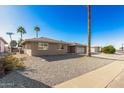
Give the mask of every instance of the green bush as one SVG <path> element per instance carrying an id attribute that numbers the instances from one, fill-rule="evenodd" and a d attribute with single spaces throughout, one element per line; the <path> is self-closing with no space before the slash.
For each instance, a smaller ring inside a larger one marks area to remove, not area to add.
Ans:
<path id="1" fill-rule="evenodd" d="M 101 49 L 102 52 L 105 53 L 110 54 L 114 54 L 116 51 L 116 49 L 111 45 L 107 46 L 106 46 Z"/>
<path id="2" fill-rule="evenodd" d="M 16 69 L 20 69 L 24 68 L 24 64 L 22 59 L 17 58 L 11 55 L 7 56 L 5 56 L 5 57 L 1 59 L 3 63 L 3 67 L 5 71 L 11 71 Z"/>

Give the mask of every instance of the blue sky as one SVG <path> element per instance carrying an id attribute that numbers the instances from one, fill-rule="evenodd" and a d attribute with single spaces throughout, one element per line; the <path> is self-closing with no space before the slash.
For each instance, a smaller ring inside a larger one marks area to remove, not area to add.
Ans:
<path id="1" fill-rule="evenodd" d="M 23 38 L 33 38 L 35 37 L 34 26 L 36 25 L 40 26 L 41 30 L 39 34 L 40 37 L 47 37 L 55 39 L 67 41 L 72 42 L 78 42 L 83 44 L 87 44 L 87 7 L 85 6 L 0 6 L 0 36 L 4 37 L 9 43 L 9 38 L 6 34 L 6 32 L 14 32 L 13 39 L 17 39 L 17 41 L 20 37 L 20 35 L 16 33 L 16 28 L 17 30 L 18 26 L 22 26 L 26 29 L 27 33 L 28 34 L 25 34 Z M 92 6 L 91 9 L 91 33 L 92 45 L 98 45 L 102 46 L 106 45 L 111 44 L 118 48 L 118 46 L 119 48 L 123 42 L 124 44 L 124 6 Z"/>

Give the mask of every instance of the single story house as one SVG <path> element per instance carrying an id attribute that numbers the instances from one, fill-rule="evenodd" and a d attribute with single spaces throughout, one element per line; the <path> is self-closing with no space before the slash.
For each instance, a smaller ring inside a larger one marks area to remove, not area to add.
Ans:
<path id="1" fill-rule="evenodd" d="M 8 44 L 1 36 L 0 39 L 0 53 L 2 53 L 6 51 L 5 45 Z"/>
<path id="2" fill-rule="evenodd" d="M 71 43 L 65 42 L 61 40 L 56 40 L 44 37 L 39 38 L 27 39 L 26 40 L 22 42 L 23 47 L 24 51 L 24 53 L 29 55 L 30 56 L 35 56 L 50 55 L 56 55 L 60 54 L 75 53 L 85 53 L 86 51 L 86 46 L 79 44 L 75 43 Z"/>
<path id="3" fill-rule="evenodd" d="M 86 54 L 86 45 L 84 45 L 77 43 L 70 43 L 68 46 L 68 53 L 75 53 L 82 54 Z"/>
<path id="4" fill-rule="evenodd" d="M 99 46 L 94 46 L 92 47 L 91 48 L 91 53 L 99 53 L 101 51 L 101 47 Z"/>

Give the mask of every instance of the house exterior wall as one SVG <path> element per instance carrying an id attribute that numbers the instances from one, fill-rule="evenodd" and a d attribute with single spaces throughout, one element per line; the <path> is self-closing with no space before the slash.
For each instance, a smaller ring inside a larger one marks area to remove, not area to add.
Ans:
<path id="1" fill-rule="evenodd" d="M 48 43 L 48 50 L 39 50 L 38 47 L 38 43 L 34 43 L 36 42 L 32 43 L 34 42 L 30 43 L 26 43 L 24 47 L 24 53 L 28 54 L 29 56 L 33 55 L 31 56 L 37 56 L 48 55 L 52 55 L 65 54 L 67 53 L 67 45 L 64 45 L 64 49 L 60 49 L 62 50 L 58 49 L 58 44 L 50 43 Z M 43 43 L 45 43 L 44 41 Z"/>
<path id="2" fill-rule="evenodd" d="M 31 44 L 32 43 L 27 43 L 23 46 L 24 50 L 24 53 L 30 56 L 32 55 Z"/>
<path id="3" fill-rule="evenodd" d="M 0 52 L 5 52 L 5 45 L 3 41 L 1 39 L 0 41 Z"/>
<path id="4" fill-rule="evenodd" d="M 32 56 L 32 50 L 30 49 L 24 49 L 24 53 L 30 56 Z"/>
<path id="5" fill-rule="evenodd" d="M 75 50 L 76 53 L 85 54 L 86 52 L 86 47 L 84 46 L 76 46 L 76 52 Z"/>
<path id="6" fill-rule="evenodd" d="M 100 52 L 100 48 L 98 47 L 92 47 L 91 50 L 92 53 L 96 53 Z"/>

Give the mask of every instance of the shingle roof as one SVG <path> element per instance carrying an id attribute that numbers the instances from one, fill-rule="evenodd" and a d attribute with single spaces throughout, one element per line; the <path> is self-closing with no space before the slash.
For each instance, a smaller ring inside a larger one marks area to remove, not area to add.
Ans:
<path id="1" fill-rule="evenodd" d="M 54 43 L 67 44 L 71 46 L 85 46 L 87 45 L 83 45 L 78 43 L 73 43 L 67 42 L 60 40 L 51 39 L 46 37 L 40 37 L 42 38 L 38 38 L 26 39 L 21 43 L 24 44 L 27 42 L 43 42 Z"/>
<path id="2" fill-rule="evenodd" d="M 1 40 L 6 44 L 8 44 L 1 36 L 0 39 Z"/>
<path id="3" fill-rule="evenodd" d="M 22 45 L 23 44 L 27 42 L 44 42 L 53 43 L 57 43 L 68 44 L 70 44 L 61 40 L 56 40 L 44 37 L 40 37 L 42 38 L 38 38 L 26 39 L 27 40 L 23 41 Z"/>

